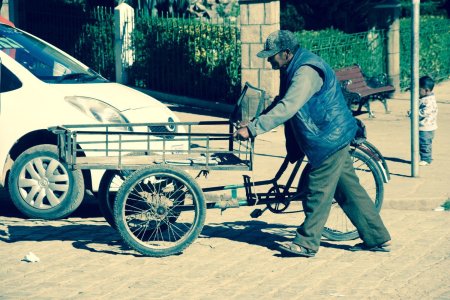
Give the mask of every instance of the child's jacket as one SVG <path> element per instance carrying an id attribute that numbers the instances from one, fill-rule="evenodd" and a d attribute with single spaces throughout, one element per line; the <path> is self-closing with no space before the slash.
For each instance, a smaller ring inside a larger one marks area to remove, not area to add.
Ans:
<path id="1" fill-rule="evenodd" d="M 437 116 L 438 110 L 435 96 L 436 95 L 432 94 L 419 99 L 419 131 L 430 131 L 438 129 L 437 122 Z"/>

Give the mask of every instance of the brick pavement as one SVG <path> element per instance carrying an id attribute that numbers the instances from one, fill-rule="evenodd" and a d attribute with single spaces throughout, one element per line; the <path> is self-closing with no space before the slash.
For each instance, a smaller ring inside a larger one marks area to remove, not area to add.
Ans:
<path id="1" fill-rule="evenodd" d="M 0 191 L 0 299 L 102 299 L 249 299 L 298 298 L 328 299 L 332 298 L 361 299 L 450 299 L 450 213 L 429 210 L 449 196 L 448 182 L 450 163 L 447 152 L 450 142 L 444 135 L 450 131 L 450 83 L 440 85 L 440 127 L 435 143 L 436 162 L 429 167 L 421 169 L 420 178 L 409 178 L 408 149 L 408 121 L 403 117 L 409 103 L 400 99 L 391 102 L 392 114 L 386 115 L 376 106 L 377 118 L 366 122 L 369 129 L 369 137 L 390 160 L 390 165 L 393 178 L 386 186 L 385 202 L 382 215 L 393 237 L 394 244 L 392 253 L 354 253 L 346 250 L 357 241 L 333 242 L 323 241 L 319 254 L 311 259 L 280 256 L 277 243 L 291 239 L 296 226 L 301 222 L 301 213 L 277 215 L 266 213 L 258 219 L 248 217 L 252 208 L 245 207 L 227 210 L 221 215 L 219 210 L 209 210 L 202 235 L 181 255 L 157 259 L 142 257 L 124 247 L 117 234 L 102 219 L 95 203 L 88 201 L 70 218 L 56 221 L 26 220 L 10 204 L 4 191 Z M 284 155 L 282 131 L 278 130 L 259 138 L 260 149 L 277 156 Z M 269 157 L 270 161 L 260 156 L 259 169 L 253 175 L 258 179 L 266 179 L 282 161 L 278 157 Z M 236 183 L 236 177 L 219 173 L 209 176 L 210 185 L 218 181 Z M 20 260 L 31 250 L 42 260 L 37 263 L 27 263 Z"/>
<path id="2" fill-rule="evenodd" d="M 145 299 L 298 299 L 302 298 L 325 299 L 335 298 L 358 299 L 450 299 L 449 273 L 450 267 L 450 220 L 448 212 L 385 209 L 381 213 L 395 241 L 392 253 L 356 253 L 348 251 L 348 247 L 358 241 L 338 242 L 322 241 L 322 246 L 316 258 L 281 257 L 276 243 L 291 239 L 296 226 L 301 220 L 301 213 L 277 215 L 267 213 L 255 220 L 249 217 L 250 208 L 228 209 L 221 215 L 219 210 L 208 210 L 207 221 L 201 236 L 179 256 L 160 258 L 142 257 L 124 247 L 115 231 L 104 222 L 93 203 L 83 205 L 82 209 L 69 219 L 53 221 L 24 220 L 3 200 L 0 207 L 9 212 L 8 216 L 0 215 L 0 299 L 107 299 L 132 299 L 141 297 Z M 21 260 L 30 250 L 42 260 L 37 263 L 26 263 Z"/>

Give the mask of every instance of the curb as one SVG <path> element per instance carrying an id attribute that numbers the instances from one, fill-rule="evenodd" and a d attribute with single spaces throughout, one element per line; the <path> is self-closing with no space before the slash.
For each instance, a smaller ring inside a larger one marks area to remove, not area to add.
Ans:
<path id="1" fill-rule="evenodd" d="M 408 210 L 431 211 L 440 206 L 449 198 L 442 195 L 442 197 L 435 197 L 426 199 L 416 198 L 404 198 L 388 199 L 384 199 L 382 209 Z M 231 200 L 230 193 L 222 192 L 224 193 L 218 192 L 214 193 L 204 193 L 206 202 L 216 202 L 220 200 L 224 200 L 227 201 Z M 238 197 L 237 200 L 240 201 L 244 201 L 247 199 L 243 197 Z M 253 206 L 257 207 L 258 205 Z"/>
<path id="2" fill-rule="evenodd" d="M 443 197 L 435 197 L 426 199 L 416 198 L 409 198 L 385 199 L 383 203 L 383 208 L 387 209 L 410 210 L 430 211 L 442 205 L 449 197 L 441 196 Z"/>

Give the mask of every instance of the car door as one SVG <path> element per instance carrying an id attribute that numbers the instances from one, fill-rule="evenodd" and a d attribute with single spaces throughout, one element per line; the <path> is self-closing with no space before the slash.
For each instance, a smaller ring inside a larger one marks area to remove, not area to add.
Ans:
<path id="1" fill-rule="evenodd" d="M 12 128 L 14 125 L 11 120 L 15 118 L 11 115 L 11 99 L 21 97 L 16 97 L 21 94 L 22 83 L 17 76 L 16 76 L 6 67 L 0 63 L 1 67 L 0 68 L 0 174 L 2 174 L 4 165 L 8 152 L 15 140 L 14 130 Z"/>

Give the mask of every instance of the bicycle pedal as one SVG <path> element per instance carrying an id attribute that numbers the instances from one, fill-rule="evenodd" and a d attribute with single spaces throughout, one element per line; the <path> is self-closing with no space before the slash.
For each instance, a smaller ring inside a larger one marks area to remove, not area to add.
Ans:
<path id="1" fill-rule="evenodd" d="M 261 216 L 263 214 L 264 210 L 258 209 L 256 209 L 250 213 L 250 216 L 253 218 L 257 218 Z"/>

